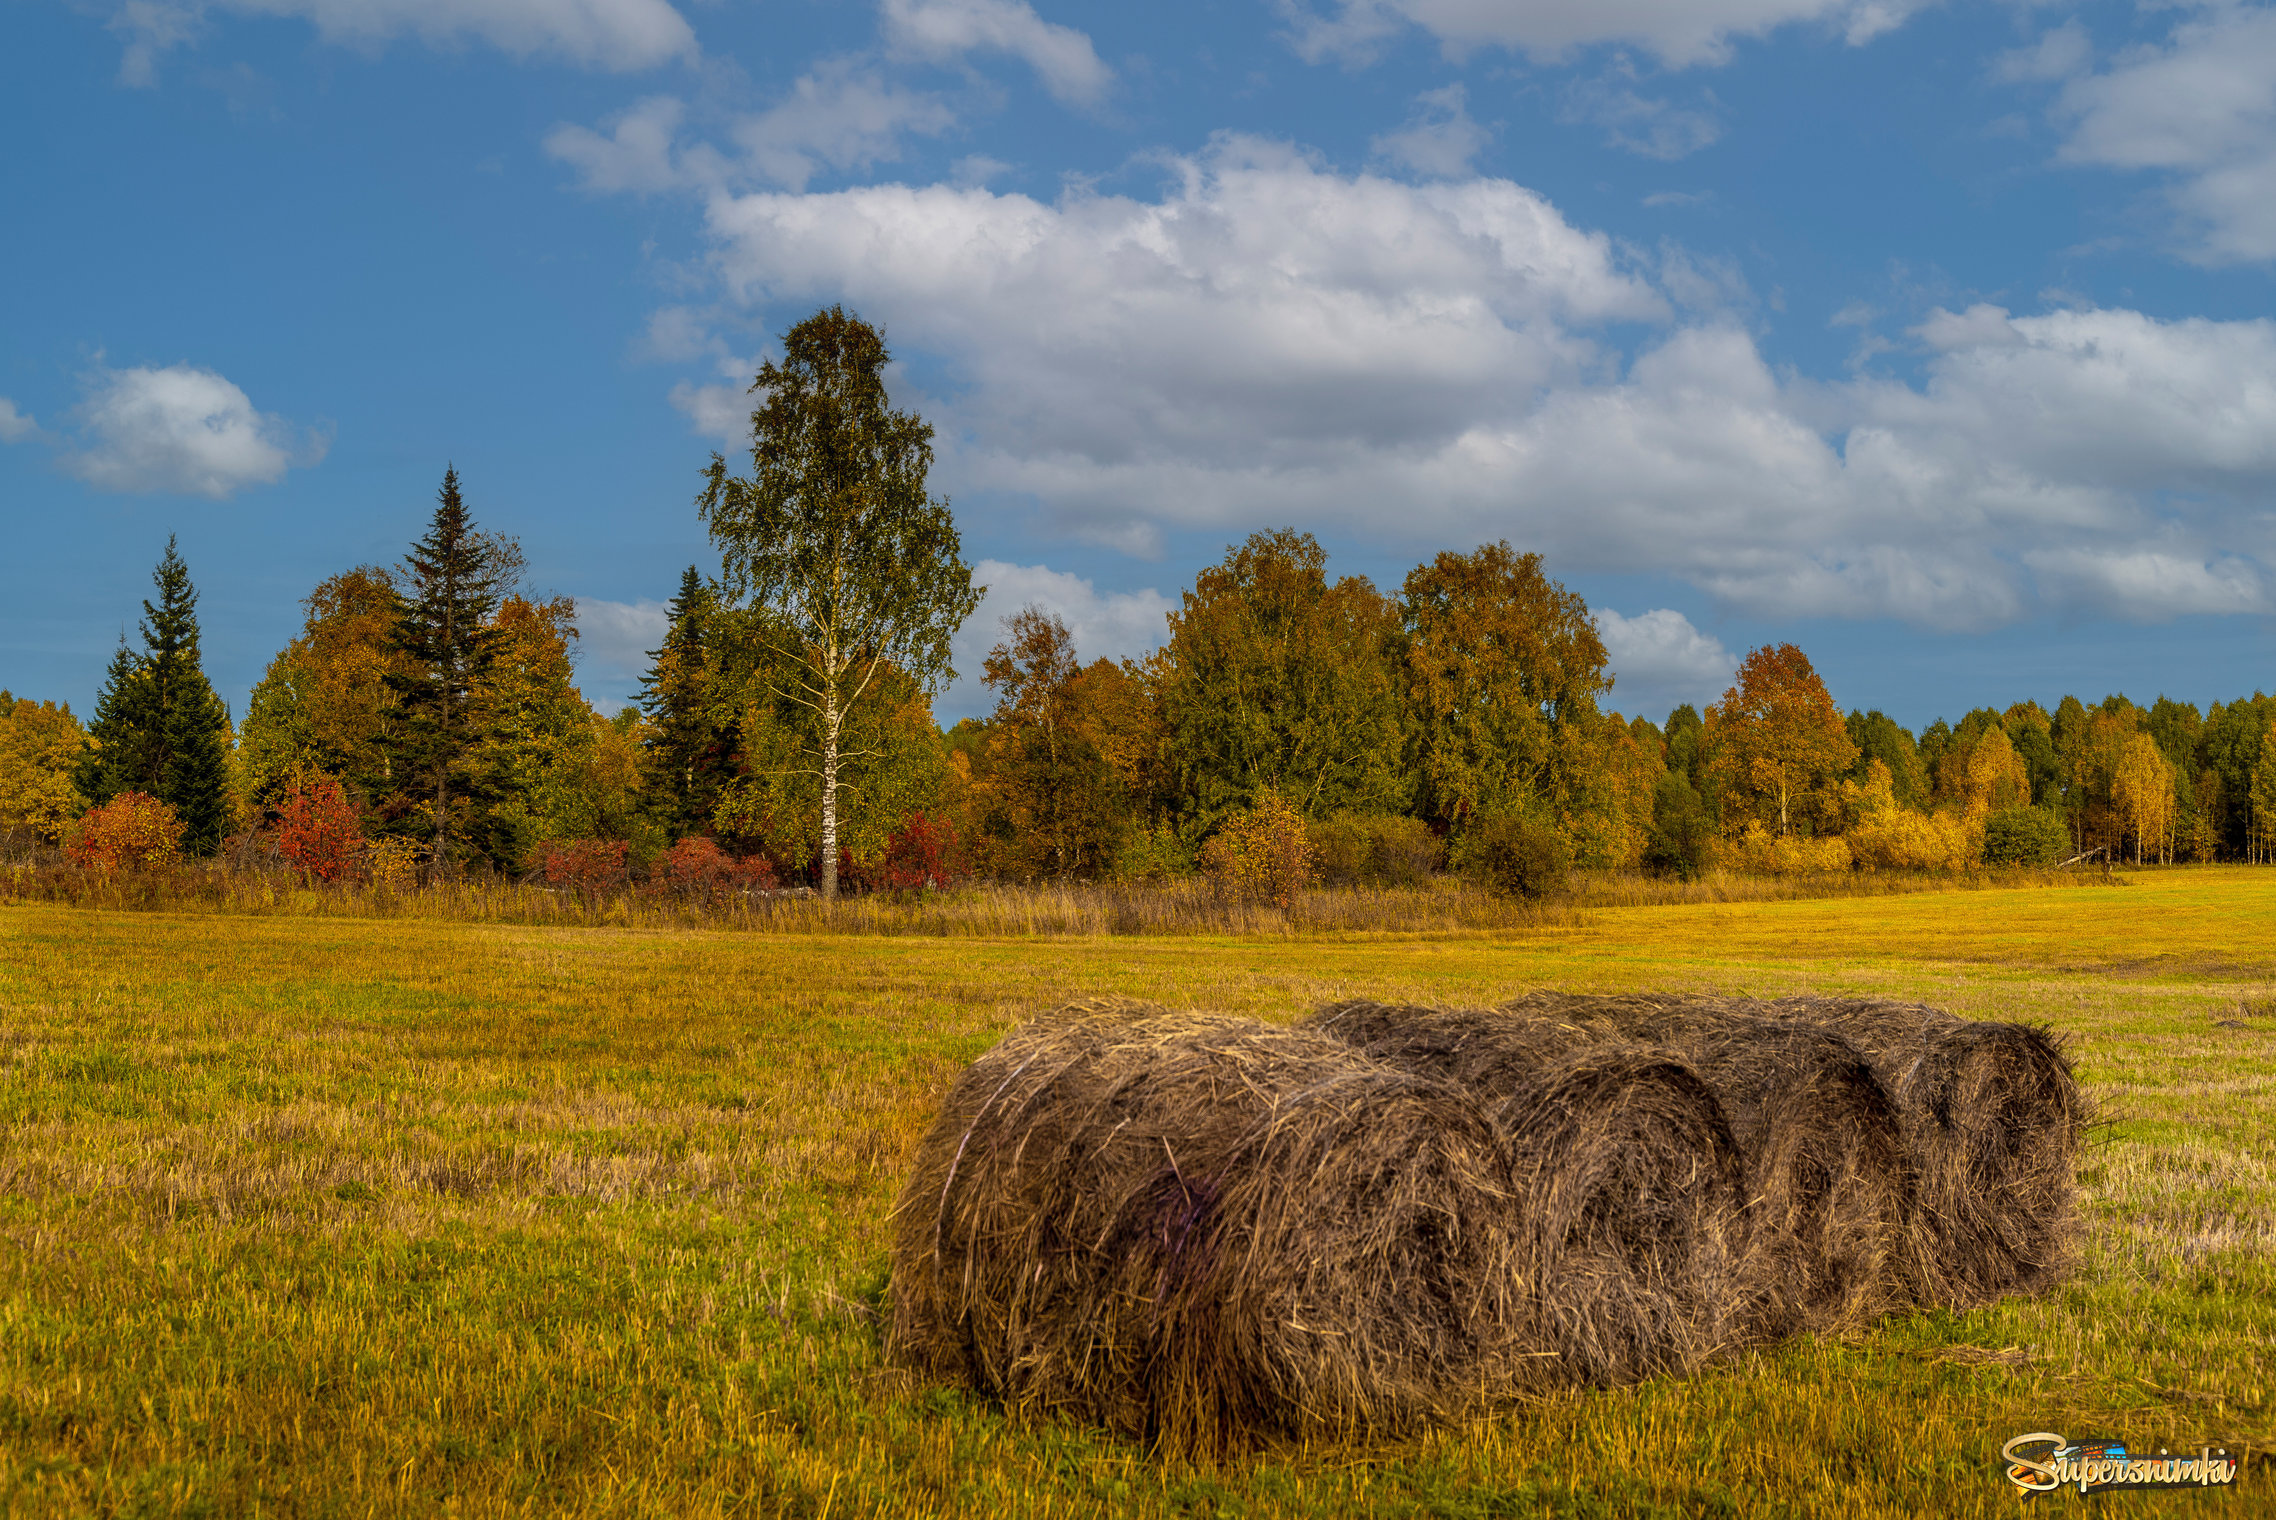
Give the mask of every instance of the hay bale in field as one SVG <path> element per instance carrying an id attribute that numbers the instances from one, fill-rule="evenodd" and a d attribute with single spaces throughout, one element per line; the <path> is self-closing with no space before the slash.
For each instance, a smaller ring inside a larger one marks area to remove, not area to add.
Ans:
<path id="1" fill-rule="evenodd" d="M 2020 1024 L 1971 1021 L 1918 1003 L 1801 997 L 1773 1001 L 1679 996 L 1604 997 L 1538 994 L 1509 1005 L 1539 1016 L 1550 1007 L 1646 1038 L 1670 1038 L 1668 1031 L 1753 1019 L 1835 1033 L 1860 1049 L 1899 1110 L 1913 1164 L 1916 1197 L 1905 1271 L 1918 1301 L 1965 1309 L 2012 1292 L 2037 1293 L 2057 1283 L 2074 1263 L 2081 1226 L 2074 1168 L 2089 1114 L 2060 1041 L 2045 1029 Z"/>
<path id="2" fill-rule="evenodd" d="M 1527 1348 L 1509 1163 L 1479 1108 L 1454 1088 L 1372 1062 L 1332 1037 L 1243 1019 L 1089 1008 L 1045 1019 L 1011 1034 L 955 1082 L 896 1205 L 888 1352 L 903 1364 L 1026 1406 L 1092 1419 L 1172 1450 L 1206 1456 L 1271 1436 L 1306 1438 L 1397 1432 L 1467 1415 L 1555 1374 Z"/>
<path id="3" fill-rule="evenodd" d="M 1716 1096 L 1692 1069 L 1666 1052 L 1613 1043 L 1580 1028 L 1489 1013 L 1346 1002 L 1313 1013 L 1303 1026 L 1334 1034 L 1378 1061 L 1455 1084 L 1479 1099 L 1509 1149 L 1530 1271 L 1528 1287 L 1542 1338 L 1566 1379 L 1593 1384 L 1625 1383 L 1658 1372 L 1687 1370 L 1747 1332 L 1744 1272 L 1749 1237 L 1743 1157 Z"/>
<path id="4" fill-rule="evenodd" d="M 2061 1040 L 2041 1026 L 1962 1019 L 1925 1005 L 1889 1001 L 1793 998 L 1760 1004 L 1768 1015 L 1837 1030 L 1865 1051 L 1905 1114 L 1919 1175 L 1918 1275 L 1927 1301 L 1963 1308 L 1991 1302 L 2007 1293 L 2038 1293 L 2058 1283 L 2075 1263 L 2082 1227 L 2075 1167 L 2090 1113 Z"/>
<path id="5" fill-rule="evenodd" d="M 1837 1031 L 1744 1011 L 1728 1004 L 1677 1003 L 1666 999 L 1537 993 L 1504 1006 L 1509 1015 L 1551 1020 L 1673 1050 L 1689 1062 L 1718 1094 L 1747 1162 L 1754 1235 L 1745 1270 L 1750 1334 L 1754 1339 L 1851 1327 L 1914 1300 L 1919 1273 L 1912 1238 L 1919 1189 L 1903 1115 L 1862 1049 Z"/>

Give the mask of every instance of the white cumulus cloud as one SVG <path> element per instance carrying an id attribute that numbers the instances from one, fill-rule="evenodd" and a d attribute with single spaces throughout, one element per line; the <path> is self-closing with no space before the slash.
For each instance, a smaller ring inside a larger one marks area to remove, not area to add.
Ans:
<path id="1" fill-rule="evenodd" d="M 1371 150 L 1375 155 L 1425 175 L 1451 179 L 1469 173 L 1474 159 L 1491 141 L 1491 132 L 1468 116 L 1464 86 L 1458 83 L 1418 95 L 1414 112 L 1400 129 L 1372 139 Z"/>
<path id="2" fill-rule="evenodd" d="M 0 396 L 0 443 L 14 443 L 39 436 L 40 431 L 34 418 L 28 414 L 20 412 L 10 398 Z"/>
<path id="3" fill-rule="evenodd" d="M 602 132 L 577 124 L 559 124 L 544 139 L 548 153 L 577 169 L 584 188 L 596 192 L 714 191 L 754 183 L 801 189 L 823 170 L 854 170 L 897 159 L 907 135 L 938 136 L 954 125 L 954 114 L 936 97 L 899 87 L 862 59 L 828 59 L 795 81 L 786 97 L 764 111 L 742 115 L 726 124 L 727 149 L 703 141 L 681 142 L 686 103 L 671 96 L 649 98 L 606 120 Z"/>
<path id="4" fill-rule="evenodd" d="M 2121 53 L 2105 71 L 2078 75 L 2062 88 L 2054 111 L 2070 130 L 2060 156 L 2071 163 L 2165 173 L 2186 249 L 2194 258 L 2215 265 L 2276 259 L 2276 7 L 2216 4 L 2185 7 L 2165 44 Z"/>
<path id="5" fill-rule="evenodd" d="M 990 51 L 1010 54 L 1029 65 L 1054 97 L 1067 104 L 1092 105 L 1102 100 L 1112 85 L 1112 73 L 1098 57 L 1089 36 L 1079 30 L 1043 20 L 1026 0 L 883 0 L 882 17 L 885 39 L 894 52 L 935 62 L 953 62 L 972 52 Z"/>
<path id="6" fill-rule="evenodd" d="M 649 652 L 661 647 L 670 622 L 667 603 L 651 599 L 622 602 L 580 596 L 575 599 L 579 652 L 587 686 L 619 694 L 636 691 L 650 663 Z"/>
<path id="7" fill-rule="evenodd" d="M 78 413 L 81 446 L 63 455 L 65 468 L 100 489 L 133 493 L 168 492 L 222 498 L 251 485 L 273 483 L 294 465 L 312 465 L 321 459 L 329 441 L 320 433 L 300 429 L 278 416 L 258 412 L 242 389 L 216 372 L 183 363 L 161 368 L 140 367 L 100 371 Z"/>
<path id="8" fill-rule="evenodd" d="M 1417 551 L 1508 538 L 1543 551 L 1564 571 L 1668 574 L 1732 604 L 1780 616 L 1896 617 L 1939 628 L 1989 628 L 2049 606 L 2135 617 L 2264 605 L 2276 543 L 2276 323 L 2161 319 L 2122 309 L 1933 311 L 1908 334 L 1923 379 L 1822 382 L 1772 370 L 1715 271 L 1671 255 L 1647 268 L 1518 184 L 1480 177 L 1419 184 L 1333 172 L 1286 146 L 1230 138 L 1172 170 L 1153 198 L 1070 191 L 1052 203 L 975 186 L 869 186 L 823 194 L 713 193 L 705 207 L 722 302 L 751 316 L 841 300 L 887 327 L 902 353 L 934 361 L 923 411 L 940 426 L 940 479 L 969 503 L 975 491 L 1034 503 L 1047 526 L 1135 553 L 1156 552 L 1170 530 L 1233 531 L 1290 523 Z M 689 383 L 674 400 L 722 437 L 748 407 Z"/>
<path id="9" fill-rule="evenodd" d="M 694 31 L 668 0 L 127 0 L 112 14 L 111 29 L 127 41 L 120 75 L 126 84 L 150 84 L 158 57 L 193 38 L 209 12 L 295 18 L 310 22 L 326 42 L 371 48 L 408 34 L 436 47 L 480 40 L 518 57 L 549 56 L 593 68 L 630 72 L 697 54 Z"/>
<path id="10" fill-rule="evenodd" d="M 1576 48 L 1605 43 L 1634 45 L 1651 53 L 1668 66 L 1723 63 L 1735 39 L 1762 36 L 1784 25 L 1814 22 L 1858 45 L 1902 24 L 1921 0 L 1340 0 L 1320 11 L 1293 0 L 1282 0 L 1295 25 L 1293 39 L 1300 53 L 1313 60 L 1325 56 L 1364 57 L 1408 25 L 1425 30 L 1453 51 L 1491 45 L 1519 50 L 1546 62 L 1560 59 Z"/>
<path id="11" fill-rule="evenodd" d="M 1713 636 L 1700 632 L 1683 613 L 1672 609 L 1655 609 L 1630 618 L 1606 608 L 1597 608 L 1594 615 L 1616 683 L 1607 703 L 1614 710 L 1655 719 L 1685 702 L 1700 707 L 1718 698 L 1737 668 L 1738 659 Z"/>

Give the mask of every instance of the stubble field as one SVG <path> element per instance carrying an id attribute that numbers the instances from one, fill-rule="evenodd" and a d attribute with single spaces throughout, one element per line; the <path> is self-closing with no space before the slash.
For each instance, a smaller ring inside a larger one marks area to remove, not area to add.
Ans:
<path id="1" fill-rule="evenodd" d="M 2251 1453 L 2235 1493 L 2101 1498 L 2128 1513 L 2276 1513 L 2276 1214 L 2276 872 L 2236 868 L 2139 873 L 2112 887 L 1592 909 L 1556 926 L 1466 934 L 971 939 L 772 935 L 0 906 L 0 1508 L 11 1514 L 1275 1515 L 1988 1514 L 2017 1506 L 1993 1459 L 2005 1439 L 2035 1429 Z M 1159 1465 L 1131 1444 L 915 1383 L 881 1363 L 877 1332 L 891 1198 L 904 1161 L 952 1075 L 1026 1014 L 1106 990 L 1277 1018 L 1344 996 L 1476 1003 L 1540 987 L 1894 995 L 2070 1031 L 2085 1086 L 2104 1114 L 2085 1161 L 2091 1247 L 2075 1282 L 2046 1300 L 1892 1319 L 1859 1338 L 1793 1341 L 1678 1382 L 1560 1397 L 1410 1445 L 1287 1451 L 1219 1470 Z"/>

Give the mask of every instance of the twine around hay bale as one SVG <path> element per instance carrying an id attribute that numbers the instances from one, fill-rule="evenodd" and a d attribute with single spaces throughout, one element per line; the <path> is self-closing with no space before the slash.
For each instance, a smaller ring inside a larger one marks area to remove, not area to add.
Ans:
<path id="1" fill-rule="evenodd" d="M 1010 1034 L 955 1082 L 896 1205 L 888 1352 L 901 1363 L 1025 1406 L 1094 1420 L 1172 1451 L 1208 1456 L 1274 1436 L 1301 1439 L 1395 1433 L 1466 1416 L 1557 1375 L 1522 1339 L 1521 1268 L 1508 1161 L 1489 1121 L 1453 1087 L 1382 1066 L 1328 1036 L 1241 1019 L 1117 1009 L 1065 1011 Z"/>
<path id="2" fill-rule="evenodd" d="M 1714 1093 L 1687 1065 L 1661 1051 L 1611 1044 L 1586 1030 L 1471 1011 L 1346 1001 L 1310 1015 L 1303 1026 L 1334 1034 L 1379 1061 L 1458 1085 L 1480 1101 L 1508 1149 L 1532 1274 L 1528 1288 L 1562 1375 L 1578 1383 L 1610 1384 L 1692 1368 L 1745 1332 L 1749 1232 L 1743 1156 Z"/>

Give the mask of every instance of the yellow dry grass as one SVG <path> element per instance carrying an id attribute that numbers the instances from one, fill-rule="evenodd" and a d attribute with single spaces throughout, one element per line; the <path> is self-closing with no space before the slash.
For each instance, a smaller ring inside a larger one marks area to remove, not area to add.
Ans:
<path id="1" fill-rule="evenodd" d="M 2163 1512 L 2276 1513 L 2276 1474 L 2256 1455 L 2275 1444 L 2276 871 L 2138 872 L 2107 891 L 1996 890 L 1844 899 L 1591 907 L 1499 930 L 946 938 L 515 926 L 427 920 L 0 906 L 0 1507 L 13 1514 L 1243 1515 L 1988 1514 L 2015 1506 L 1991 1459 L 2007 1436 L 2038 1429 L 2255 1452 L 2238 1494 L 2098 1501 Z M 1029 1420 L 884 1369 L 875 1331 L 893 1183 L 940 1093 L 960 1066 L 1030 1011 L 1090 991 L 1277 1016 L 1342 996 L 1485 1002 L 1539 986 L 1885 993 L 2073 1031 L 2085 1084 L 2113 1118 L 2088 1157 L 2094 1240 L 2080 1279 L 2048 1300 L 1893 1320 L 1851 1341 L 1802 1340 L 1683 1382 L 1560 1398 L 1400 1448 L 1287 1452 L 1223 1471 L 1168 1467 L 1101 1433 Z"/>

